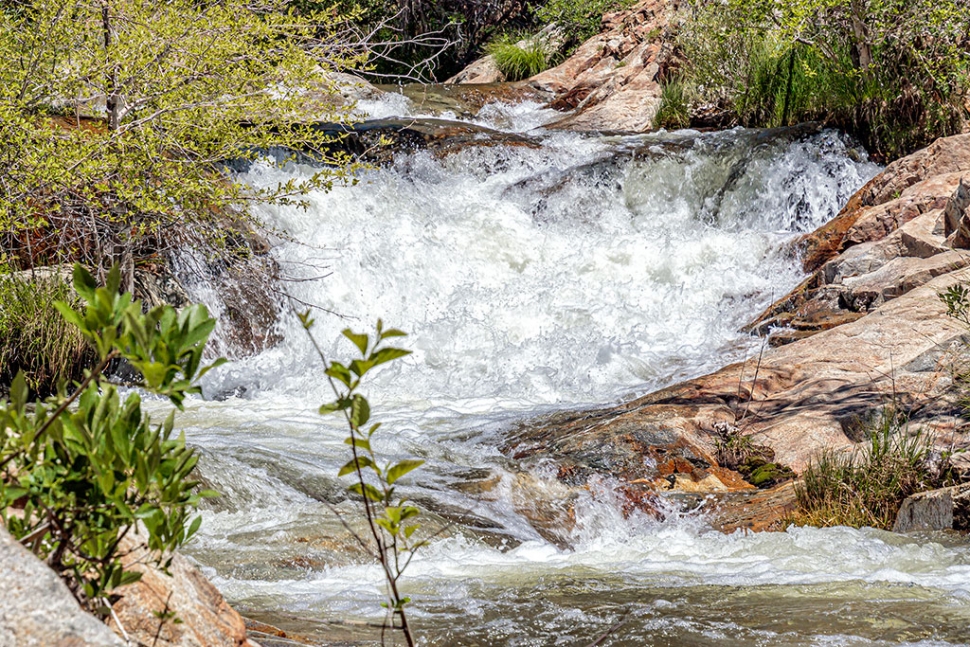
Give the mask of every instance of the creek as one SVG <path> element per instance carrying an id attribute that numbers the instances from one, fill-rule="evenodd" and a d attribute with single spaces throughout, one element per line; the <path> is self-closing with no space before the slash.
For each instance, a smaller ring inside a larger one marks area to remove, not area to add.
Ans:
<path id="1" fill-rule="evenodd" d="M 737 331 L 803 277 L 786 245 L 833 217 L 852 193 L 879 170 L 850 140 L 830 130 L 746 131 L 615 136 L 544 131 L 541 126 L 555 115 L 535 105 L 493 103 L 475 118 L 480 125 L 525 136 L 517 144 L 481 137 L 443 155 L 430 150 L 399 151 L 389 165 L 359 173 L 357 184 L 310 196 L 310 208 L 265 208 L 258 215 L 283 235 L 273 252 L 296 303 L 316 305 L 314 334 L 330 357 L 349 358 L 352 349 L 340 329 L 370 330 L 378 318 L 411 334 L 403 343 L 415 353 L 380 370 L 364 389 L 380 422 L 378 451 L 390 458 L 417 456 L 428 462 L 401 486 L 422 508 L 430 543 L 419 551 L 403 583 L 417 632 L 428 645 L 586 645 L 621 622 L 600 645 L 970 645 L 970 547 L 964 539 L 944 534 L 910 537 L 872 530 L 794 528 L 778 533 L 724 535 L 709 528 L 702 509 L 686 514 L 671 507 L 665 521 L 623 513 L 609 481 L 579 492 L 565 492 L 550 464 L 526 470 L 499 451 L 508 428 L 535 415 L 624 400 L 757 353 L 761 341 Z M 359 529 L 358 512 L 335 475 L 346 459 L 345 428 L 315 412 L 331 396 L 318 359 L 294 315 L 285 314 L 282 345 L 213 372 L 205 386 L 209 399 L 192 401 L 180 419 L 190 443 L 202 449 L 202 476 L 224 495 L 206 505 L 201 533 L 187 550 L 240 612 L 328 642 L 373 644 L 383 615 L 379 568 L 362 555 L 334 512 Z M 362 104 L 369 117 L 414 116 L 402 96 Z M 283 173 L 255 166 L 246 177 L 253 184 L 276 183 L 311 170 L 297 165 Z M 217 297 L 198 284 L 194 292 L 219 310 Z"/>

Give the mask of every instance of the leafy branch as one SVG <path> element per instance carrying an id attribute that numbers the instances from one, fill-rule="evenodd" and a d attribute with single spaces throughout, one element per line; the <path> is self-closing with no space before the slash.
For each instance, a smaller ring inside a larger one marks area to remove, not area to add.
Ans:
<path id="1" fill-rule="evenodd" d="M 390 623 L 385 619 L 383 631 L 389 626 L 402 632 L 408 647 L 413 647 L 414 640 L 404 607 L 411 601 L 400 593 L 399 581 L 416 551 L 424 542 L 413 540 L 413 535 L 421 527 L 414 519 L 420 515 L 419 509 L 397 492 L 396 483 L 404 476 L 423 465 L 424 460 L 412 459 L 382 463 L 373 448 L 372 441 L 382 423 L 371 423 L 371 409 L 368 400 L 358 392 L 363 377 L 376 367 L 409 355 L 411 351 L 386 345 L 387 340 L 407 336 L 404 332 L 393 328 L 385 329 L 382 321 L 378 320 L 375 337 L 345 329 L 342 334 L 352 342 L 361 355 L 346 364 L 328 359 L 310 332 L 313 322 L 308 311 L 298 315 L 325 368 L 325 373 L 336 399 L 321 406 L 319 414 L 342 414 L 350 432 L 344 442 L 349 446 L 351 457 L 338 473 L 338 477 L 351 476 L 354 480 L 347 488 L 361 500 L 372 543 L 367 549 L 380 563 L 387 587 L 387 601 L 383 604 L 388 610 Z"/>

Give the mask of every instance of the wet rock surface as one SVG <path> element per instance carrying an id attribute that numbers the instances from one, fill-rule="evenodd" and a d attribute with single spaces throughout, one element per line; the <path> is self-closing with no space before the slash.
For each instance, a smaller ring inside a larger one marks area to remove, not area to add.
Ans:
<path id="1" fill-rule="evenodd" d="M 245 620 L 231 608 L 216 588 L 183 556 L 174 553 L 169 570 L 172 575 L 167 575 L 158 568 L 147 564 L 147 551 L 130 538 L 126 538 L 122 550 L 129 551 L 124 559 L 125 567 L 143 574 L 140 581 L 117 589 L 120 598 L 113 606 L 117 619 L 132 640 L 148 645 L 190 647 L 259 647 L 248 639 Z"/>

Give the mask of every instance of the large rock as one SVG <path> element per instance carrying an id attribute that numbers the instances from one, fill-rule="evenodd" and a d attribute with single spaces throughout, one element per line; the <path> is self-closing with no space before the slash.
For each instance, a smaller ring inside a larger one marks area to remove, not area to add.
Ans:
<path id="1" fill-rule="evenodd" d="M 531 78 L 529 83 L 543 91 L 553 93 L 556 98 L 549 104 L 555 108 L 573 112 L 548 127 L 577 130 L 641 132 L 651 130 L 660 99 L 660 76 L 672 49 L 663 36 L 680 7 L 681 2 L 664 0 L 642 0 L 630 10 L 604 16 L 602 33 L 585 42 L 564 62 Z"/>
<path id="2" fill-rule="evenodd" d="M 654 490 L 730 491 L 730 475 L 716 461 L 719 428 L 736 428 L 741 436 L 773 450 L 774 460 L 801 472 L 820 451 L 853 447 L 861 421 L 892 401 L 912 412 L 913 423 L 930 425 L 932 417 L 949 413 L 929 409 L 952 384 L 946 365 L 965 338 L 966 329 L 947 317 L 937 293 L 956 283 L 970 281 L 970 269 L 946 274 L 885 304 L 863 318 L 782 347 L 768 349 L 760 360 L 750 360 L 615 407 L 563 414 L 525 424 L 511 436 L 504 451 L 525 463 L 556 463 L 560 480 L 579 486 L 595 475 L 609 475 L 624 484 L 639 484 Z"/>
<path id="3" fill-rule="evenodd" d="M 120 598 L 113 607 L 121 625 L 131 639 L 147 645 L 162 647 L 259 647 L 248 638 L 244 619 L 232 609 L 219 592 L 187 559 L 177 553 L 173 555 L 168 575 L 148 563 L 148 552 L 129 537 L 122 544 L 122 551 L 129 551 L 124 559 L 127 568 L 143 573 L 139 582 L 117 589 Z"/>
<path id="4" fill-rule="evenodd" d="M 486 55 L 470 64 L 457 74 L 445 81 L 445 84 L 490 84 L 503 82 L 507 79 L 496 63 L 495 58 L 491 55 Z"/>
<path id="5" fill-rule="evenodd" d="M 104 624 L 83 610 L 65 585 L 57 575 L 12 537 L 0 526 L 0 637 L 0 647 L 123 647 L 124 643 Z"/>

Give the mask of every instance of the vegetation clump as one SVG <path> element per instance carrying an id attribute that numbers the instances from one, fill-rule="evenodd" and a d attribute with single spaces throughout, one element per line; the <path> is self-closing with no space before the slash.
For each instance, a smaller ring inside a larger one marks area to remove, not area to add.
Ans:
<path id="1" fill-rule="evenodd" d="M 767 488 L 794 479 L 795 475 L 791 468 L 775 461 L 774 450 L 768 446 L 755 443 L 751 436 L 745 435 L 740 427 L 721 423 L 715 426 L 715 458 L 719 466 L 737 471 L 746 481 L 759 488 Z"/>
<path id="2" fill-rule="evenodd" d="M 869 439 L 860 451 L 851 452 L 824 451 L 805 471 L 796 487 L 797 510 L 794 519 L 797 524 L 823 527 L 839 525 L 891 529 L 903 501 L 913 494 L 954 484 L 956 479 L 947 457 L 936 455 L 929 440 L 919 433 L 910 434 L 904 417 L 892 410 L 886 410 L 866 424 Z"/>
<path id="3" fill-rule="evenodd" d="M 23 373 L 26 385 L 33 392 L 44 396 L 54 392 L 59 383 L 82 378 L 81 367 L 93 358 L 93 353 L 80 331 L 57 315 L 54 304 L 58 302 L 77 302 L 66 279 L 55 272 L 38 272 L 32 277 L 27 273 L 0 273 L 0 385 L 9 385 L 18 373 Z"/>
<path id="4" fill-rule="evenodd" d="M 508 81 L 517 81 L 531 77 L 543 71 L 549 66 L 551 58 L 547 44 L 538 38 L 532 38 L 518 39 L 514 36 L 507 35 L 499 38 L 489 44 L 486 48 L 486 52 L 493 57 L 496 65 Z"/>
<path id="5" fill-rule="evenodd" d="M 856 134 L 873 154 L 884 159 L 900 157 L 944 136 L 959 132 L 963 120 L 970 56 L 966 35 L 970 26 L 970 12 L 957 0 L 898 2 L 879 0 L 800 0 L 788 3 L 767 3 L 756 0 L 699 1 L 681 27 L 678 42 L 687 62 L 681 74 L 699 103 L 724 106 L 734 123 L 750 127 L 773 127 L 814 120 L 823 121 Z M 679 99 L 675 93 L 666 99 L 675 105 Z M 674 107 L 661 109 L 678 114 Z"/>
<path id="6" fill-rule="evenodd" d="M 79 266 L 74 269 L 74 288 L 86 305 L 78 311 L 61 301 L 55 305 L 66 321 L 77 329 L 95 351 L 97 365 L 69 388 L 64 383 L 55 395 L 31 402 L 23 372 L 12 381 L 9 400 L 0 401 L 0 520 L 7 530 L 59 574 L 82 604 L 99 615 L 110 614 L 111 590 L 139 579 L 140 574 L 124 568 L 121 542 L 139 527 L 145 530 L 142 538 L 160 566 L 167 569 L 169 552 L 187 541 L 199 528 L 201 517 L 191 517 L 201 498 L 215 493 L 198 490 L 190 476 L 199 457 L 174 430 L 174 411 L 158 426 L 141 410 L 141 396 L 133 391 L 124 397 L 104 373 L 114 359 L 125 359 L 140 376 L 142 389 L 167 398 L 179 409 L 187 395 L 201 391 L 195 382 L 222 360 L 202 366 L 204 345 L 215 324 L 203 306 L 191 306 L 178 313 L 169 305 L 143 313 L 140 303 L 119 292 L 121 274 L 116 266 L 108 274 L 106 287 L 97 287 L 93 276 Z"/>

